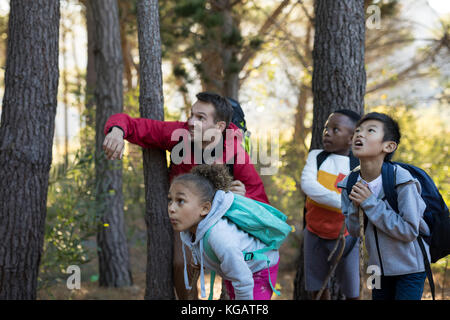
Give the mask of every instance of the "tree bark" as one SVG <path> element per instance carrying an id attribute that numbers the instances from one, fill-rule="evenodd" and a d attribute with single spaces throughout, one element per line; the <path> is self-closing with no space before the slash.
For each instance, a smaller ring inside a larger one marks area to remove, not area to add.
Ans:
<path id="1" fill-rule="evenodd" d="M 202 49 L 201 67 L 200 74 L 203 90 L 208 91 L 214 91 L 231 98 L 238 100 L 238 96 L 241 85 L 240 73 L 259 50 L 261 46 L 256 46 L 248 45 L 243 47 L 241 41 L 240 20 L 245 18 L 233 12 L 233 7 L 237 5 L 239 2 L 227 0 L 220 0 L 218 1 L 209 1 L 211 6 L 211 12 L 220 14 L 223 20 L 222 24 L 216 27 L 211 31 L 209 26 L 204 26 L 206 36 L 206 40 Z M 259 29 L 256 36 L 262 40 L 266 37 L 272 27 L 276 22 L 283 10 L 290 2 L 290 0 L 283 0 L 267 18 Z"/>
<path id="2" fill-rule="evenodd" d="M 58 53 L 60 9 L 58 0 L 39 0 L 29 1 L 11 0 L 10 5 L 9 30 L 5 82 L 5 90 L 0 129 L 0 299 L 36 299 L 37 281 L 44 237 L 49 173 L 52 161 L 52 144 L 54 135 L 59 71 L 58 66 Z"/>
<path id="3" fill-rule="evenodd" d="M 313 56 L 314 61 L 312 85 L 314 104 L 311 149 L 321 148 L 322 144 L 322 133 L 324 125 L 330 113 L 339 109 L 350 109 L 362 114 L 364 107 L 364 98 L 366 82 L 366 75 L 364 65 L 364 43 L 365 39 L 364 0 L 339 1 L 327 0 L 315 0 L 315 32 Z"/>
<path id="4" fill-rule="evenodd" d="M 146 213 L 145 217 L 147 226 L 147 267 L 145 299 L 175 299 L 172 274 L 173 266 L 173 230 L 167 214 L 167 195 L 169 187 L 169 182 L 165 150 L 155 149 L 143 149 L 145 190 L 146 198 Z M 138 34 L 140 72 L 140 93 L 139 97 L 140 113 L 142 117 L 158 120 L 164 120 L 164 112 L 162 78 L 161 61 L 161 45 L 159 21 L 159 6 L 157 0 L 139 0 L 137 6 Z"/>
<path id="5" fill-rule="evenodd" d="M 313 55 L 313 75 L 312 80 L 313 102 L 313 120 L 311 149 L 322 148 L 322 133 L 324 125 L 330 113 L 339 109 L 350 109 L 362 114 L 364 109 L 364 99 L 366 80 L 364 65 L 364 45 L 365 35 L 364 0 L 339 1 L 325 0 L 315 0 L 315 33 Z M 294 300 L 307 300 L 314 298 L 305 290 L 304 275 L 303 242 L 294 287 Z M 330 281 L 330 294 L 332 299 L 336 300 L 342 297 L 336 278 L 332 277 Z"/>
<path id="6" fill-rule="evenodd" d="M 95 55 L 94 51 L 96 46 L 95 43 L 95 23 L 92 10 L 92 5 L 91 1 L 87 0 L 82 1 L 85 6 L 85 10 L 87 33 L 87 42 L 88 52 L 86 72 L 86 87 L 85 91 L 86 125 L 88 127 L 94 128 L 95 124 L 95 101 L 94 97 L 95 87 L 97 81 L 95 63 Z M 88 140 L 86 137 L 86 141 Z"/>
<path id="7" fill-rule="evenodd" d="M 123 86 L 122 81 L 123 67 L 118 16 L 117 0 L 92 1 L 92 10 L 95 23 L 95 63 L 97 79 L 97 84 L 95 89 L 96 109 L 96 173 L 97 187 L 96 198 L 101 207 L 101 223 L 97 234 L 99 265 L 99 286 L 117 287 L 128 286 L 132 284 L 132 278 L 130 268 L 128 246 L 125 231 L 123 208 L 122 177 L 122 165 L 120 161 L 115 162 L 106 160 L 102 150 L 102 146 L 105 136 L 103 130 L 106 121 L 111 115 L 122 111 L 123 103 Z"/>

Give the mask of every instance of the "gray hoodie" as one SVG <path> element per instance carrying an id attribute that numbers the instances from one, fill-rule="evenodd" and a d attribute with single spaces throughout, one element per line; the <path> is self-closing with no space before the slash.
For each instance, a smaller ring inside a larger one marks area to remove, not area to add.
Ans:
<path id="1" fill-rule="evenodd" d="M 430 231 L 422 216 L 426 206 L 420 195 L 421 191 L 420 183 L 405 169 L 396 164 L 396 188 L 398 196 L 398 215 L 390 206 L 382 189 L 376 198 L 373 194 L 360 205 L 368 219 L 365 235 L 365 241 L 369 257 L 368 265 L 377 265 L 381 270 L 383 275 L 390 276 L 400 275 L 421 272 L 425 271 L 422 252 L 417 241 L 418 233 L 429 235 Z M 346 225 L 349 233 L 354 237 L 359 237 L 359 220 L 358 211 L 348 197 L 346 189 L 347 177 L 337 185 L 343 189 L 341 194 L 342 204 L 342 211 L 345 216 Z M 425 248 L 429 259 L 429 247 L 425 242 Z"/>
<path id="2" fill-rule="evenodd" d="M 223 217 L 232 204 L 234 199 L 234 194 L 230 192 L 225 192 L 219 189 L 215 195 L 210 212 L 198 225 L 194 241 L 192 241 L 192 234 L 188 231 L 181 232 L 180 234 L 183 245 L 184 269 L 184 276 L 186 288 L 190 289 L 188 282 L 185 252 L 185 245 L 192 251 L 195 264 L 200 264 L 201 294 L 205 298 L 204 279 L 204 267 L 210 270 L 213 270 L 224 279 L 231 281 L 235 292 L 236 300 L 252 300 L 254 283 L 252 274 L 268 267 L 266 261 L 256 260 L 244 261 L 243 251 L 251 252 L 266 247 L 264 243 L 245 232 L 237 228 L 235 224 Z M 209 245 L 221 263 L 219 264 L 215 262 L 207 256 L 203 249 L 203 237 L 211 226 L 212 228 L 208 240 Z M 273 250 L 265 253 L 268 257 L 270 261 L 270 266 L 277 265 L 279 258 L 278 250 Z"/>

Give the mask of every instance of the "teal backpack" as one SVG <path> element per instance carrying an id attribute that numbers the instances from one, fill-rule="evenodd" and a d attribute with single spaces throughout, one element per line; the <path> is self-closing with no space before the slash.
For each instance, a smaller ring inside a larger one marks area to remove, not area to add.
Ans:
<path id="1" fill-rule="evenodd" d="M 231 206 L 223 217 L 228 219 L 235 224 L 240 229 L 246 232 L 266 244 L 266 247 L 252 252 L 243 251 L 244 261 L 255 260 L 262 260 L 267 262 L 267 266 L 269 269 L 270 261 L 264 253 L 269 251 L 278 249 L 291 231 L 292 227 L 285 222 L 287 218 L 284 214 L 275 208 L 267 204 L 254 200 L 245 197 L 240 195 L 234 194 L 234 200 Z M 216 263 L 221 263 L 211 248 L 208 241 L 210 233 L 214 225 L 208 229 L 203 238 L 203 249 L 207 256 Z M 215 271 L 211 271 L 210 290 L 209 300 L 212 300 L 215 275 Z M 272 289 L 277 295 L 281 294 L 272 285 L 269 271 L 269 281 Z"/>

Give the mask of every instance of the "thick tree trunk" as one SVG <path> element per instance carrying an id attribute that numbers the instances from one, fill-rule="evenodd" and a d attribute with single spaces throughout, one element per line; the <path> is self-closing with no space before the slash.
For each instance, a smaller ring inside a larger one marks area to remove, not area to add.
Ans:
<path id="1" fill-rule="evenodd" d="M 144 173 L 146 196 L 146 203 L 147 245 L 147 273 L 145 299 L 174 299 L 172 270 L 173 244 L 173 231 L 167 213 L 167 195 L 169 187 L 169 182 L 165 150 L 143 149 L 144 163 Z M 137 6 L 139 53 L 140 68 L 141 73 L 140 80 L 140 93 L 139 100 L 141 117 L 164 121 L 163 95 L 161 61 L 161 46 L 159 20 L 159 6 L 157 0 L 139 0 Z"/>
<path id="2" fill-rule="evenodd" d="M 335 1 L 331 0 L 315 0 L 315 32 L 313 56 L 314 65 L 312 81 L 313 98 L 314 104 L 311 149 L 322 148 L 322 131 L 329 114 L 338 109 L 350 109 L 363 114 L 364 106 L 364 98 L 366 82 L 366 76 L 364 66 L 364 45 L 365 35 L 364 0 Z M 302 242 L 298 269 L 295 282 L 294 299 L 301 300 L 307 300 L 313 298 L 305 289 L 304 282 L 304 267 L 303 246 Z M 331 299 L 337 299 L 341 298 L 339 287 L 335 277 L 332 276 L 330 289 Z"/>
<path id="3" fill-rule="evenodd" d="M 95 87 L 97 81 L 95 63 L 95 55 L 94 51 L 96 46 L 95 45 L 95 23 L 92 10 L 92 5 L 91 1 L 87 0 L 82 0 L 85 5 L 85 11 L 87 31 L 87 42 L 88 52 L 86 72 L 85 106 L 86 110 L 85 114 L 86 120 L 86 126 L 89 127 L 94 128 L 95 124 L 95 101 L 94 97 Z M 85 141 L 88 141 L 87 137 Z"/>
<path id="4" fill-rule="evenodd" d="M 315 0 L 315 32 L 313 56 L 314 62 L 312 84 L 314 103 L 314 112 L 312 134 L 311 149 L 320 148 L 322 144 L 321 138 L 324 124 L 330 113 L 338 109 L 347 108 L 362 114 L 364 107 L 364 98 L 366 83 L 366 75 L 364 65 L 364 47 L 365 35 L 364 0 L 335 1 L 331 0 Z"/>
<path id="5" fill-rule="evenodd" d="M 127 241 L 125 231 L 123 208 L 122 179 L 122 162 L 107 161 L 102 152 L 102 146 L 105 136 L 103 130 L 106 121 L 111 115 L 122 111 L 123 99 L 123 87 L 122 83 L 123 67 L 118 18 L 117 0 L 92 1 L 92 8 L 95 25 L 95 36 L 96 40 L 95 61 L 97 84 L 95 89 L 96 107 L 96 160 L 97 202 L 103 206 L 101 214 L 102 218 L 97 235 L 99 264 L 99 286 L 110 286 L 115 287 L 128 286 L 132 284 Z"/>
<path id="6" fill-rule="evenodd" d="M 31 1 L 11 0 L 10 5 L 8 47 L 5 78 L 5 90 L 0 129 L 0 299 L 36 299 L 37 280 L 44 237 L 49 173 L 52 161 L 52 145 L 54 134 L 58 84 L 58 49 L 60 12 L 58 0 L 37 0 Z"/>

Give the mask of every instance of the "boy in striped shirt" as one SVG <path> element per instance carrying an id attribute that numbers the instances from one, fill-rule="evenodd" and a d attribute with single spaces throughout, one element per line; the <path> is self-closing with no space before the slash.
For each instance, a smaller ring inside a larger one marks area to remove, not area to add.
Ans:
<path id="1" fill-rule="evenodd" d="M 304 263 L 306 290 L 312 291 L 315 297 L 322 286 L 336 255 L 328 263 L 327 259 L 335 244 L 344 221 L 344 216 L 341 211 L 341 191 L 336 185 L 350 173 L 350 151 L 354 129 L 361 116 L 355 112 L 350 110 L 343 109 L 333 112 L 327 119 L 322 137 L 323 149 L 310 150 L 306 164 L 302 172 L 301 185 L 303 191 L 306 195 L 306 227 L 304 231 Z M 359 299 L 359 268 L 358 245 L 349 239 L 347 230 L 345 230 L 346 242 L 346 249 L 336 269 L 336 276 L 342 291 L 347 299 Z M 322 294 L 321 299 L 328 300 L 330 296 L 328 288 Z M 322 163 L 318 165 L 318 160 L 325 155 L 325 160 L 321 159 Z"/>

